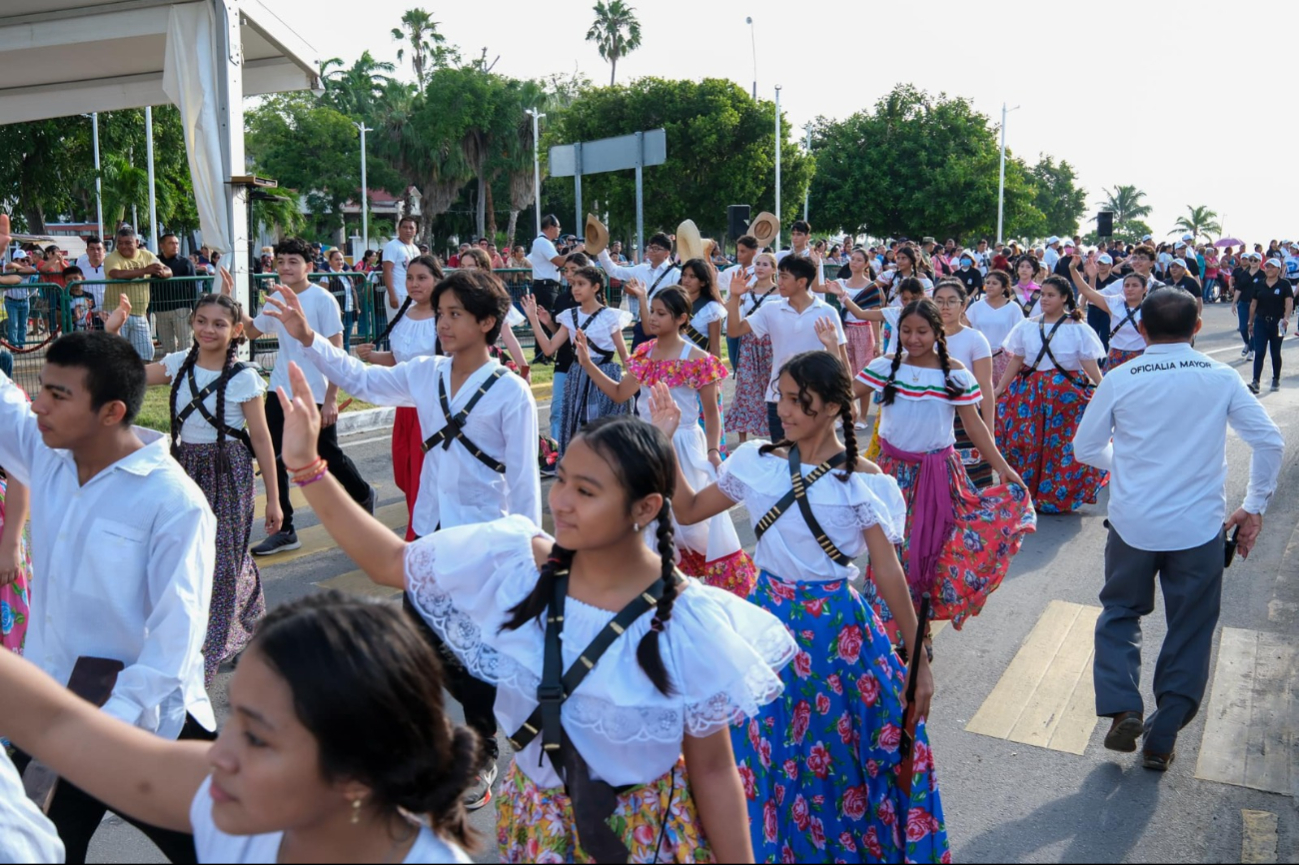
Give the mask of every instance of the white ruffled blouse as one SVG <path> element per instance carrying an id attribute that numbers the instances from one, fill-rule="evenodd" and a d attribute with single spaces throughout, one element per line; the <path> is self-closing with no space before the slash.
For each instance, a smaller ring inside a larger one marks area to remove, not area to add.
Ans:
<path id="1" fill-rule="evenodd" d="M 666 696 L 656 688 L 637 662 L 636 650 L 653 617 L 652 610 L 637 620 L 616 640 L 561 709 L 564 729 L 597 778 L 615 786 L 647 784 L 668 773 L 680 755 L 684 736 L 706 737 L 754 713 L 783 692 L 779 672 L 798 650 L 785 627 L 774 616 L 726 592 L 688 578 L 660 640 L 660 651 L 674 691 Z M 544 663 L 544 626 L 535 620 L 516 630 L 500 630 L 509 610 L 530 595 L 539 580 L 531 539 L 548 537 L 525 517 L 514 515 L 487 523 L 446 529 L 412 543 L 407 550 L 405 564 L 408 593 L 421 615 L 475 677 L 498 686 L 495 714 L 502 730 L 512 736 L 539 706 L 536 694 Z M 585 604 L 571 597 L 566 601 L 563 637 L 563 666 L 565 671 L 617 613 Z M 537 738 L 516 756 L 516 766 L 542 788 L 558 787 L 562 782 Z"/>
<path id="2" fill-rule="evenodd" d="M 406 315 L 394 327 L 388 340 L 395 360 L 399 363 L 404 363 L 418 357 L 435 355 L 437 342 L 437 321 L 436 316 L 425 319 L 413 319 Z"/>
<path id="3" fill-rule="evenodd" d="M 896 481 L 888 475 L 854 472 L 847 482 L 839 480 L 840 471 L 834 471 L 819 480 L 805 492 L 816 518 L 831 541 L 843 553 L 855 559 L 866 551 L 865 530 L 875 525 L 881 526 L 893 545 L 902 543 L 906 518 L 906 506 Z M 753 556 L 756 566 L 773 574 L 790 580 L 827 581 L 858 578 L 859 572 L 855 565 L 839 566 L 822 550 L 796 504 L 791 504 L 758 541 Z M 719 469 L 718 488 L 733 501 L 745 504 L 753 527 L 791 488 L 788 460 L 780 455 L 759 453 L 764 441 L 750 441 L 740 446 Z M 808 475 L 816 466 L 804 462 L 803 474 Z"/>

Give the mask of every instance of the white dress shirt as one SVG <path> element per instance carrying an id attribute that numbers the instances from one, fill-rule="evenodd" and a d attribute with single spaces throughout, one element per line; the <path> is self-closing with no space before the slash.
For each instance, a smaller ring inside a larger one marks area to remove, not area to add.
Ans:
<path id="1" fill-rule="evenodd" d="M 559 281 L 559 269 L 552 260 L 560 255 L 553 242 L 546 235 L 539 235 L 534 241 L 528 257 L 533 271 L 532 277 L 534 281 L 542 281 L 546 280 Z"/>
<path id="2" fill-rule="evenodd" d="M 844 345 L 847 341 L 838 312 L 818 296 L 814 296 L 811 304 L 800 313 L 785 299 L 771 298 L 746 319 L 757 337 L 769 336 L 772 344 L 772 367 L 766 398 L 768 402 L 776 402 L 776 387 L 783 364 L 796 355 L 807 351 L 826 350 L 815 330 L 815 321 L 824 318 L 834 323 L 838 345 Z"/>
<path id="3" fill-rule="evenodd" d="M 61 863 L 65 861 L 65 849 L 54 825 L 26 795 L 22 780 L 6 753 L 0 748 L 0 863 Z"/>
<path id="4" fill-rule="evenodd" d="M 1141 358 L 1126 363 L 1105 377 L 1093 394 L 1072 442 L 1077 460 L 1112 473 L 1108 520 L 1128 545 L 1147 551 L 1174 551 L 1194 548 L 1210 541 L 1222 528 L 1227 512 L 1225 486 L 1227 473 L 1226 442 L 1228 424 L 1253 450 L 1244 509 L 1253 514 L 1263 514 L 1276 487 L 1285 445 L 1279 429 L 1233 368 L 1214 360 L 1183 343 L 1149 345 Z"/>
<path id="5" fill-rule="evenodd" d="M 680 276 L 679 271 L 667 258 L 655 268 L 647 260 L 630 267 L 616 264 L 606 251 L 601 252 L 598 257 L 601 266 L 610 277 L 625 282 L 634 278 L 643 283 L 647 291 L 645 301 L 646 307 L 659 290 L 679 283 Z M 629 296 L 624 291 L 623 302 L 624 308 L 628 308 L 637 320 L 640 316 L 639 303 L 629 308 Z"/>
<path id="6" fill-rule="evenodd" d="M 511 372 L 498 380 L 471 411 L 464 425 L 464 434 L 486 454 L 506 465 L 504 475 L 479 461 L 458 441 L 446 449 L 439 445 L 426 452 L 412 522 L 415 533 L 422 537 L 450 527 L 494 520 L 515 513 L 541 523 L 541 496 L 538 469 L 538 425 L 535 402 L 529 385 Z M 379 405 L 416 407 L 425 440 L 445 427 L 445 416 L 438 398 L 438 382 L 442 382 L 453 414 L 461 410 L 500 364 L 493 359 L 472 373 L 453 395 L 451 391 L 451 356 L 421 356 L 393 367 L 368 366 L 318 337 L 307 354 L 307 359 L 328 378 L 357 398 Z"/>
<path id="7" fill-rule="evenodd" d="M 31 488 L 31 532 L 34 573 L 24 656 L 65 686 L 79 656 L 117 659 L 125 664 L 104 711 L 126 722 L 174 740 L 190 714 L 209 731 L 215 729 L 215 718 L 204 687 L 201 650 L 206 636 L 215 558 L 215 520 L 204 493 L 170 455 L 167 439 L 156 431 L 134 429 L 146 446 L 105 469 L 82 486 L 72 453 L 46 447 L 23 392 L 0 375 L 0 464 L 19 482 Z"/>
<path id="8" fill-rule="evenodd" d="M 84 280 L 107 280 L 102 259 L 99 267 L 92 266 L 87 255 L 83 254 L 76 260 L 76 265 L 82 272 Z M 96 313 L 104 308 L 104 298 L 107 286 L 102 282 L 96 284 L 92 283 L 85 286 L 85 290 L 94 298 Z"/>

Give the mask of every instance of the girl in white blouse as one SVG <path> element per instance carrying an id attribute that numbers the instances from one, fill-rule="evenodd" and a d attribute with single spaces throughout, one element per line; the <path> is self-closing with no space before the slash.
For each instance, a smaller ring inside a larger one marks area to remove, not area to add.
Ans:
<path id="1" fill-rule="evenodd" d="M 751 442 L 742 446 L 723 465 L 716 483 L 696 491 L 679 471 L 674 503 L 682 523 L 700 522 L 743 502 L 759 539 L 753 557 L 762 574 L 749 600 L 780 618 L 798 643 L 799 655 L 782 675 L 786 693 L 749 724 L 736 727 L 732 739 L 747 798 L 748 823 L 759 861 L 897 861 L 939 862 L 949 848 L 923 720 L 916 726 L 917 749 L 926 755 L 908 796 L 897 783 L 896 737 L 908 722 L 926 717 L 934 687 L 925 654 L 912 645 L 918 627 L 894 545 L 902 542 L 906 510 L 896 482 L 859 456 L 851 420 L 852 384 L 840 360 L 827 350 L 797 354 L 780 370 L 778 412 L 788 438 L 775 444 Z M 907 674 L 880 622 L 851 584 L 859 575 L 853 559 L 868 552 L 881 591 L 900 620 L 902 641 L 916 664 L 916 703 L 908 714 L 904 696 Z M 655 387 L 653 418 L 661 430 L 675 428 L 680 411 L 665 388 Z M 912 826 L 925 826 L 911 846 L 897 834 L 896 814 L 908 814 Z M 835 341 L 834 329 L 827 329 L 827 348 Z M 803 478 L 796 489 L 791 481 L 795 471 Z M 838 438 L 835 421 L 842 421 L 843 441 Z"/>
<path id="2" fill-rule="evenodd" d="M 1069 282 L 1059 275 L 1045 278 L 1040 293 L 1042 314 L 1015 325 L 1002 344 L 1011 359 L 998 385 L 998 439 L 1007 461 L 1022 475 L 1038 509 L 1047 513 L 1071 513 L 1085 503 L 1095 503 L 1099 489 L 1107 483 L 1107 473 L 1078 462 L 1073 455 L 1072 440 L 1094 385 L 1102 380 L 1098 360 L 1106 355 L 1098 334 L 1084 322 Z"/>
<path id="3" fill-rule="evenodd" d="M 992 391 L 1001 379 L 1009 362 L 1009 357 L 1002 346 L 1005 339 L 1013 327 L 1025 318 L 1023 308 L 1013 300 L 1010 276 L 1004 270 L 993 270 L 986 275 L 984 296 L 969 305 L 966 311 L 966 319 L 970 325 L 983 334 L 992 350 Z"/>
<path id="4" fill-rule="evenodd" d="M 1146 280 L 1138 274 L 1132 273 L 1124 277 L 1121 284 L 1121 294 L 1107 294 L 1097 291 L 1081 278 L 1075 278 L 1074 282 L 1088 302 L 1107 314 L 1109 319 L 1109 349 L 1105 369 L 1111 372 L 1116 367 L 1144 354 L 1146 342 L 1139 329 L 1141 318 L 1141 305 L 1147 293 Z M 1094 279 L 1096 265 L 1089 260 L 1087 267 L 1089 276 Z M 1076 257 L 1071 263 L 1071 272 L 1077 277 Z"/>
<path id="5" fill-rule="evenodd" d="M 941 315 L 948 354 L 972 374 L 978 383 L 982 397 L 978 405 L 979 415 L 991 435 L 996 429 L 992 350 L 984 334 L 963 322 L 967 300 L 966 287 L 956 278 L 947 278 L 939 282 L 934 294 L 934 301 Z M 992 483 L 993 478 L 991 466 L 974 445 L 965 428 L 963 420 L 958 413 L 955 419 L 956 447 L 968 474 L 976 486 L 983 487 Z"/>
<path id="6" fill-rule="evenodd" d="M 204 492 L 217 520 L 216 558 L 207 637 L 203 648 L 205 684 L 210 689 L 220 665 L 242 651 L 252 638 L 254 628 L 266 610 L 259 569 L 248 550 L 256 503 L 254 455 L 261 466 L 274 466 L 274 451 L 262 399 L 267 385 L 254 367 L 238 362 L 237 351 L 244 342 L 241 305 L 224 294 L 205 294 L 198 300 L 190 319 L 194 337 L 190 350 L 165 355 L 160 362 L 145 366 L 149 386 L 170 384 L 172 454 Z M 266 489 L 265 531 L 270 535 L 279 531 L 282 518 L 275 472 L 263 472 Z M 122 294 L 120 306 L 105 325 L 113 333 L 130 313 L 130 301 Z"/>
<path id="7" fill-rule="evenodd" d="M 237 863 L 314 862 L 470 862 L 462 848 L 473 841 L 460 799 L 477 760 L 481 742 L 473 732 L 452 725 L 444 710 L 438 658 L 401 611 L 327 592 L 282 605 L 264 619 L 229 685 L 231 716 L 216 743 L 165 740 L 116 719 L 75 696 L 28 663 L 9 653 L 0 654 L 0 725 L 22 749 L 116 811 L 153 826 L 193 834 L 198 861 Z"/>
<path id="8" fill-rule="evenodd" d="M 498 685 L 496 716 L 515 744 L 516 756 L 496 801 L 501 861 L 752 861 L 740 778 L 730 749 L 729 727 L 781 693 L 780 671 L 795 655 L 793 641 L 775 618 L 729 593 L 677 575 L 673 563 L 672 505 L 676 460 L 668 437 L 637 418 L 617 416 L 587 424 L 572 441 L 549 494 L 555 538 L 520 516 L 446 530 L 407 545 L 350 501 L 329 475 L 303 488 L 310 503 L 338 544 L 378 583 L 406 589 L 418 612 L 474 674 Z M 287 415 L 285 457 L 309 464 L 314 456 L 319 414 L 305 377 L 293 369 L 294 399 L 281 394 Z M 657 551 L 646 546 L 642 531 L 655 525 Z"/>

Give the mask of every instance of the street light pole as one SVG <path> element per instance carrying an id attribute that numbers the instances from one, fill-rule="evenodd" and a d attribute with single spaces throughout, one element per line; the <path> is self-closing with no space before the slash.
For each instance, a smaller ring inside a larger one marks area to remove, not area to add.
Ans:
<path id="1" fill-rule="evenodd" d="M 813 127 L 811 121 L 804 125 L 807 136 L 806 141 L 806 149 L 809 156 L 811 152 L 812 131 Z M 809 188 L 805 192 L 805 200 L 803 214 L 803 221 L 806 222 L 809 220 L 810 183 Z"/>
<path id="2" fill-rule="evenodd" d="M 757 100 L 757 69 L 756 38 L 753 17 L 746 17 L 746 23 L 750 26 L 753 63 L 753 83 L 752 96 L 755 101 Z"/>
<path id="3" fill-rule="evenodd" d="M 97 214 L 97 236 L 103 238 L 102 195 L 102 180 L 100 176 L 101 166 L 100 159 L 98 113 L 94 112 L 81 115 L 92 119 L 92 132 L 94 161 L 96 176 L 95 182 L 96 186 Z"/>
<path id="4" fill-rule="evenodd" d="M 540 194 L 539 149 L 539 120 L 545 117 L 545 113 L 539 113 L 535 107 L 524 111 L 532 117 L 534 147 L 534 207 L 535 229 L 539 235 L 541 231 Z"/>
<path id="5" fill-rule="evenodd" d="M 1003 242 L 1004 199 L 1006 140 L 1006 124 L 1007 114 L 1011 111 L 1018 110 L 1020 106 L 1008 109 L 1003 101 L 1001 131 L 999 193 L 998 204 L 997 243 Z"/>
<path id="6" fill-rule="evenodd" d="M 782 135 L 780 105 L 780 94 L 782 87 L 776 84 L 775 89 L 775 202 L 776 210 L 775 214 L 778 222 L 782 218 L 781 211 L 781 153 Z M 782 231 L 778 230 L 775 239 L 775 249 L 779 252 Z"/>
<path id="7" fill-rule="evenodd" d="M 151 249 L 155 254 L 158 250 L 158 233 L 156 199 L 153 136 L 152 109 L 150 105 L 145 107 L 147 168 L 149 191 L 149 208 Z"/>
<path id="8" fill-rule="evenodd" d="M 369 243 L 368 228 L 368 198 L 366 133 L 374 130 L 367 128 L 364 124 L 353 121 L 353 125 L 358 128 L 360 135 L 361 161 L 361 172 L 362 200 L 361 205 L 362 227 L 362 247 L 368 247 Z"/>

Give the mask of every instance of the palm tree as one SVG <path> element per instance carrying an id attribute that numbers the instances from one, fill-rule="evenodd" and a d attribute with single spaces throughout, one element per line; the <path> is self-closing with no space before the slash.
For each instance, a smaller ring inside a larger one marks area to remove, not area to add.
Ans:
<path id="1" fill-rule="evenodd" d="M 459 55 L 455 48 L 446 46 L 446 38 L 438 31 L 438 24 L 427 10 L 417 8 L 408 10 L 401 17 L 402 27 L 391 29 L 393 40 L 410 42 L 412 66 L 415 74 L 418 90 L 422 93 L 432 70 L 458 61 Z M 406 48 L 398 48 L 398 62 L 404 59 Z"/>
<path id="2" fill-rule="evenodd" d="M 1221 226 L 1218 220 L 1218 214 L 1206 206 L 1191 206 L 1187 205 L 1188 215 L 1179 217 L 1175 222 L 1174 229 L 1170 234 L 1180 231 L 1191 233 L 1197 241 L 1202 235 L 1207 239 L 1209 235 L 1221 233 Z"/>
<path id="3" fill-rule="evenodd" d="M 1151 207 L 1141 202 L 1147 194 L 1132 185 L 1118 185 L 1113 191 L 1103 190 L 1108 197 L 1102 206 L 1102 210 L 1113 211 L 1115 225 L 1146 217 L 1151 213 Z"/>
<path id="4" fill-rule="evenodd" d="M 610 87 L 615 84 L 617 61 L 640 46 L 641 40 L 640 25 L 634 13 L 634 7 L 627 6 L 623 0 L 611 0 L 607 5 L 601 0 L 593 8 L 597 16 L 587 33 L 585 40 L 595 42 L 601 57 L 611 63 Z"/>

